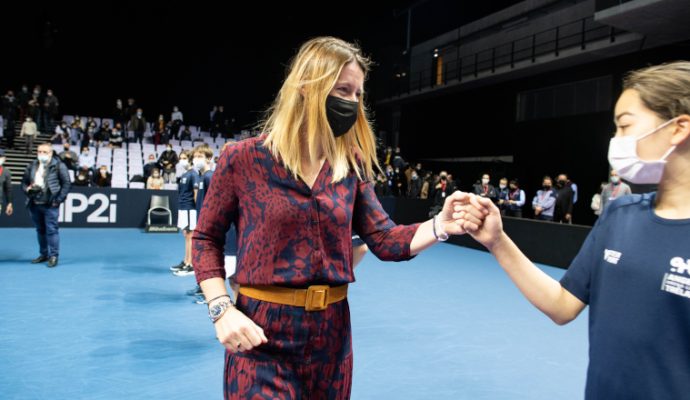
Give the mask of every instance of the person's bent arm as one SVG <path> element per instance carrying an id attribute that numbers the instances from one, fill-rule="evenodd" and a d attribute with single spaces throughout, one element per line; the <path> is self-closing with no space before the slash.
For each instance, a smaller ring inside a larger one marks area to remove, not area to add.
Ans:
<path id="1" fill-rule="evenodd" d="M 514 283 L 523 294 L 531 303 L 555 322 L 560 325 L 566 324 L 576 318 L 585 306 L 583 302 L 562 287 L 560 283 L 549 276 L 532 263 L 503 231 L 500 213 L 497 207 L 487 199 L 480 199 L 481 203 L 490 211 L 480 228 L 476 230 L 468 230 L 469 234 L 486 247 L 496 258 L 498 262 Z M 465 207 L 456 206 L 453 218 L 462 220 L 466 214 Z"/>

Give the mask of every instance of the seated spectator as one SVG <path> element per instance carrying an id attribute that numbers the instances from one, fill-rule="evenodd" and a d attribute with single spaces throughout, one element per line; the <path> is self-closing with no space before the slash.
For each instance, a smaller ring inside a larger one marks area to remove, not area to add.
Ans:
<path id="1" fill-rule="evenodd" d="M 81 169 L 76 173 L 75 178 L 73 184 L 76 186 L 81 186 L 86 187 L 90 186 L 90 180 L 91 182 L 89 171 L 86 169 Z"/>
<path id="2" fill-rule="evenodd" d="M 71 145 L 70 145 L 69 141 L 64 143 L 63 147 L 64 149 L 58 156 L 67 167 L 69 169 L 74 171 L 78 171 L 78 162 L 79 160 L 77 155 L 70 149 Z"/>
<path id="3" fill-rule="evenodd" d="M 121 148 L 124 140 L 122 129 L 122 127 L 120 123 L 116 123 L 115 126 L 110 133 L 109 146 L 111 148 Z"/>
<path id="4" fill-rule="evenodd" d="M 100 129 L 96 132 L 94 136 L 94 140 L 99 148 L 100 148 L 104 141 L 105 142 L 109 141 L 111 134 L 111 130 L 109 121 L 104 121 Z"/>
<path id="5" fill-rule="evenodd" d="M 161 177 L 160 171 L 157 167 L 152 170 L 151 176 L 147 178 L 146 185 L 146 189 L 158 190 L 162 189 L 165 183 L 163 177 Z"/>
<path id="6" fill-rule="evenodd" d="M 545 176 L 543 180 L 542 190 L 538 190 L 536 195 L 533 199 L 532 206 L 534 213 L 535 219 L 546 221 L 553 221 L 553 214 L 555 209 L 556 197 L 556 193 L 553 189 L 553 185 L 551 177 Z"/>
<path id="7" fill-rule="evenodd" d="M 69 129 L 70 133 L 70 140 L 71 144 L 79 146 L 83 135 L 85 131 L 81 126 L 81 122 L 76 117 Z"/>
<path id="8" fill-rule="evenodd" d="M 161 167 L 163 171 L 163 176 L 166 183 L 176 183 L 176 166 L 178 161 L 178 157 L 175 151 L 173 150 L 172 145 L 167 145 L 166 149 L 159 158 L 158 162 Z"/>
<path id="9" fill-rule="evenodd" d="M 433 181 L 433 175 L 431 171 L 426 171 L 421 187 L 420 195 L 420 199 L 428 199 L 429 197 L 430 188 L 432 187 Z"/>
<path id="10" fill-rule="evenodd" d="M 180 136 L 180 140 L 185 140 L 190 141 L 192 140 L 191 131 L 190 132 L 189 126 L 185 126 Z"/>
<path id="11" fill-rule="evenodd" d="M 108 171 L 107 167 L 103 164 L 99 169 L 97 175 L 96 173 L 93 180 L 94 182 L 94 186 L 101 187 L 110 187 L 111 185 L 112 175 Z"/>
<path id="12" fill-rule="evenodd" d="M 494 187 L 490 183 L 490 174 L 483 174 L 481 180 L 474 185 L 473 190 L 474 194 L 479 195 L 477 196 L 488 198 L 495 202 L 498 200 L 498 193 Z"/>
<path id="13" fill-rule="evenodd" d="M 145 164 L 143 168 L 144 176 L 143 175 L 144 180 L 148 179 L 149 176 L 151 176 L 152 170 L 155 168 L 160 169 L 160 167 L 156 159 L 154 154 L 149 154 L 148 158 L 148 162 Z"/>
<path id="14" fill-rule="evenodd" d="M 89 147 L 83 146 L 80 154 L 78 160 L 78 168 L 82 169 L 92 170 L 95 166 L 95 159 L 94 155 L 90 154 Z"/>
<path id="15" fill-rule="evenodd" d="M 70 131 L 65 121 L 61 121 L 55 128 L 54 133 L 50 140 L 52 144 L 62 144 L 70 142 Z"/>

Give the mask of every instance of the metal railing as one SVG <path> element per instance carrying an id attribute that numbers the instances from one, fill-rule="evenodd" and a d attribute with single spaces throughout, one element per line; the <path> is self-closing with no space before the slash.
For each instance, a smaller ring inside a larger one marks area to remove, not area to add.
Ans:
<path id="1" fill-rule="evenodd" d="M 461 44 L 453 43 L 438 47 L 438 58 L 443 63 L 439 76 L 434 60 L 434 54 L 429 54 L 429 63 L 433 66 L 415 71 L 412 75 L 408 74 L 394 78 L 390 92 L 391 96 L 399 96 L 413 94 L 427 88 L 441 87 L 447 85 L 448 81 L 461 82 L 468 77 L 476 77 L 480 74 L 488 71 L 495 72 L 497 68 L 508 66 L 513 69 L 516 64 L 527 60 L 534 63 L 538 57 L 550 54 L 557 56 L 565 49 L 577 48 L 586 49 L 588 44 L 607 38 L 611 43 L 615 42 L 617 35 L 626 32 L 612 27 L 597 24 L 592 17 L 588 17 L 566 24 L 542 31 L 472 54 L 460 57 Z M 455 53 L 455 59 L 447 60 L 446 57 Z"/>

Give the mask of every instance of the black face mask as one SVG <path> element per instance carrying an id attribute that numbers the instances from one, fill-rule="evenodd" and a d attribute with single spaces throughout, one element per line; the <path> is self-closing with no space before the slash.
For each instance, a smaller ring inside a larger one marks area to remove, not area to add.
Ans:
<path id="1" fill-rule="evenodd" d="M 550 185 L 543 185 L 543 189 L 545 190 L 549 190 L 553 187 Z"/>
<path id="2" fill-rule="evenodd" d="M 329 95 L 326 101 L 326 112 L 328 121 L 335 137 L 342 136 L 350 130 L 357 120 L 358 102 L 353 102 Z"/>

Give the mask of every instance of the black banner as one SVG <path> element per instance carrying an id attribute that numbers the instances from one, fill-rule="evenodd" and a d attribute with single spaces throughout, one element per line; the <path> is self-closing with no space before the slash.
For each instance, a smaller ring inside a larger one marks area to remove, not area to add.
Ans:
<path id="1" fill-rule="evenodd" d="M 147 217 L 152 195 L 167 196 L 175 225 L 177 214 L 177 191 L 163 190 L 121 189 L 107 188 L 73 187 L 66 199 L 60 206 L 60 227 L 85 227 L 142 228 L 146 225 Z M 26 204 L 26 196 L 19 185 L 13 185 L 13 202 L 14 214 L 9 217 L 3 212 L 0 218 L 0 227 L 34 227 Z"/>

